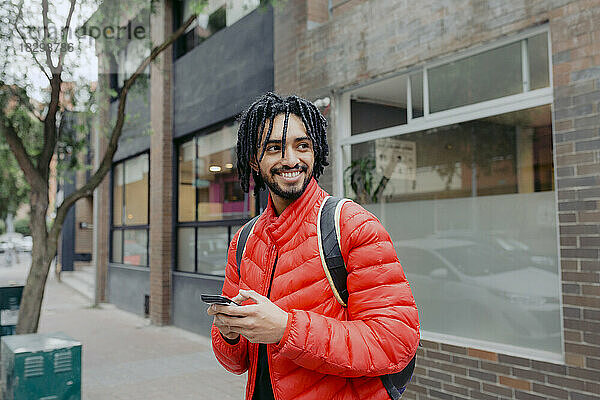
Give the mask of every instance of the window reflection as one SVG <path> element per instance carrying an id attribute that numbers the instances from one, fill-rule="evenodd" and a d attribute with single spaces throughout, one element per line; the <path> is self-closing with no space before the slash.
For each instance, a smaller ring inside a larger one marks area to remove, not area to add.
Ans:
<path id="1" fill-rule="evenodd" d="M 113 199 L 112 234 L 112 253 L 111 262 L 148 266 L 148 217 L 149 211 L 148 207 L 149 197 L 149 155 L 145 153 L 113 165 L 113 191 L 112 195 Z"/>
<path id="2" fill-rule="evenodd" d="M 428 78 L 430 113 L 441 111 L 523 92 L 522 71 L 521 42 L 517 42 L 469 57 L 428 69 Z"/>
<path id="3" fill-rule="evenodd" d="M 111 260 L 112 262 L 121 263 L 122 261 L 122 231 L 120 230 L 114 230 L 112 233 L 112 255 Z"/>
<path id="4" fill-rule="evenodd" d="M 143 229 L 135 229 L 131 230 L 124 230 L 123 233 L 124 238 L 123 245 L 123 264 L 140 265 L 148 265 L 148 237 L 147 230 Z"/>
<path id="5" fill-rule="evenodd" d="M 204 3 L 196 0 L 180 0 L 174 3 L 175 9 L 176 28 L 180 26 L 189 19 L 192 14 L 198 13 L 196 22 L 191 24 L 183 35 L 176 43 L 176 57 L 182 56 L 206 40 L 215 33 L 233 24 L 257 8 L 260 4 L 260 0 L 211 0 Z M 199 3 L 202 7 L 199 11 L 198 7 Z"/>
<path id="6" fill-rule="evenodd" d="M 194 206 L 196 189 L 194 175 L 195 149 L 195 140 L 191 140 L 179 146 L 179 162 L 178 169 L 179 173 L 178 192 L 178 220 L 182 222 L 195 220 L 195 213 Z"/>
<path id="7" fill-rule="evenodd" d="M 410 75 L 411 89 L 412 114 L 412 118 L 418 118 L 424 116 L 423 95 L 423 74 L 421 70 L 420 72 Z"/>
<path id="8" fill-rule="evenodd" d="M 123 209 L 123 164 L 122 163 L 115 165 L 113 172 L 113 225 L 118 226 L 122 225 Z"/>
<path id="9" fill-rule="evenodd" d="M 195 228 L 178 228 L 177 233 L 178 233 L 177 240 L 178 247 L 177 250 L 177 260 L 178 270 L 186 272 L 194 272 L 195 270 L 194 248 L 195 240 Z"/>
<path id="10" fill-rule="evenodd" d="M 207 274 L 224 276 L 227 259 L 228 237 L 228 230 L 226 226 L 223 227 L 199 228 L 197 234 L 197 251 L 198 267 L 197 272 Z"/>
<path id="11" fill-rule="evenodd" d="M 238 123 L 226 123 L 217 129 L 197 136 L 181 144 L 178 150 L 178 212 L 177 243 L 178 252 L 176 269 L 180 271 L 219 275 L 224 275 L 228 246 L 240 223 L 255 215 L 256 199 L 252 194 L 254 189 L 252 181 L 249 189 L 250 193 L 243 192 L 238 179 L 235 149 Z"/>
<path id="12" fill-rule="evenodd" d="M 533 90 L 549 86 L 548 36 L 548 33 L 543 33 L 527 39 L 527 46 L 530 74 L 530 89 Z"/>
<path id="13" fill-rule="evenodd" d="M 346 196 L 355 199 L 378 217 L 389 232 L 416 299 L 423 330 L 559 353 L 561 352 L 558 272 L 550 105 L 398 136 L 350 145 L 350 162 L 345 171 Z"/>
<path id="14" fill-rule="evenodd" d="M 387 202 L 480 196 L 553 190 L 550 106 L 536 108 L 394 137 L 380 139 L 352 145 L 350 166 L 346 170 L 347 193 L 364 204 L 377 202 L 383 199 Z"/>
<path id="15" fill-rule="evenodd" d="M 143 225 L 148 224 L 148 190 L 149 186 L 148 181 L 149 159 L 148 154 L 143 154 L 125 162 L 124 182 L 125 186 L 125 210 L 124 221 L 126 225 Z"/>
<path id="16" fill-rule="evenodd" d="M 354 92 L 351 102 L 351 134 L 353 135 L 399 125 L 407 124 L 407 76 L 400 76 L 367 86 Z"/>
<path id="17" fill-rule="evenodd" d="M 237 123 L 225 125 L 221 128 L 211 133 L 195 138 L 196 150 L 192 149 L 193 140 L 181 146 L 180 163 L 180 179 L 179 186 L 181 191 L 179 201 L 181 215 L 179 221 L 194 220 L 192 216 L 196 213 L 198 221 L 208 221 L 247 218 L 254 213 L 254 198 L 242 191 L 237 175 L 237 159 L 234 146 L 237 140 Z M 190 171 L 192 164 L 194 169 L 193 181 Z M 197 210 L 189 207 L 195 201 Z M 195 154 L 193 161 L 191 154 Z"/>

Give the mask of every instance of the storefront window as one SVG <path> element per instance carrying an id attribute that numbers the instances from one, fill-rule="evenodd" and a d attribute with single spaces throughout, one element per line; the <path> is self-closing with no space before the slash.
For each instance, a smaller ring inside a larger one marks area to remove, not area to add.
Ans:
<path id="1" fill-rule="evenodd" d="M 123 219 L 123 164 L 121 163 L 114 166 L 113 173 L 113 211 L 112 209 L 113 217 L 113 226 L 121 226 Z"/>
<path id="2" fill-rule="evenodd" d="M 179 164 L 178 173 L 179 177 L 178 188 L 178 220 L 182 222 L 195 220 L 195 214 L 194 207 L 196 191 L 194 170 L 195 156 L 195 139 L 194 139 L 183 144 L 179 148 Z"/>
<path id="3" fill-rule="evenodd" d="M 148 266 L 148 234 L 149 170 L 149 156 L 147 153 L 128 159 L 113 166 L 113 193 L 112 198 L 113 204 L 111 251 L 111 262 L 124 264 Z"/>
<path id="4" fill-rule="evenodd" d="M 124 238 L 123 243 L 123 264 L 140 265 L 148 265 L 148 231 L 144 229 L 131 229 L 129 230 L 124 230 L 123 233 Z"/>
<path id="5" fill-rule="evenodd" d="M 177 241 L 178 245 L 177 249 L 178 259 L 177 265 L 179 271 L 188 272 L 195 272 L 195 256 L 194 252 L 195 242 L 195 228 L 178 228 L 177 233 Z"/>
<path id="6" fill-rule="evenodd" d="M 384 130 L 380 123 L 350 104 L 352 130 L 342 140 L 345 196 L 353 199 L 377 216 L 389 232 L 415 297 L 425 338 L 428 334 L 449 336 L 467 343 L 490 343 L 492 348 L 503 346 L 557 354 L 561 354 L 560 290 L 552 138 L 551 91 L 526 92 L 550 86 L 547 33 L 542 33 L 494 49 L 408 74 L 410 85 L 407 91 L 408 103 L 396 102 L 397 108 L 409 107 L 408 119 Z M 403 92 L 402 76 L 354 90 L 350 94 L 351 103 L 369 95 L 369 100 L 389 107 L 392 93 Z M 491 100 L 512 110 L 494 115 Z M 513 94 L 510 102 L 498 100 Z M 455 108 L 455 114 L 441 112 Z"/>
<path id="7" fill-rule="evenodd" d="M 228 227 L 207 227 L 205 228 L 199 228 L 197 234 L 197 248 L 198 272 L 201 273 L 224 276 L 227 259 L 227 250 L 229 243 Z"/>
<path id="8" fill-rule="evenodd" d="M 125 185 L 125 206 L 124 225 L 143 225 L 148 224 L 148 190 L 149 186 L 148 181 L 149 159 L 147 154 L 125 161 L 125 167 L 124 183 Z"/>
<path id="9" fill-rule="evenodd" d="M 376 215 L 388 230 L 413 291 L 419 308 L 422 328 L 427 331 L 560 353 L 560 312 L 554 188 L 552 164 L 551 113 L 549 105 L 478 120 L 350 145 L 351 162 L 346 171 L 346 196 L 354 199 Z"/>
<path id="10" fill-rule="evenodd" d="M 210 131 L 202 133 L 178 146 L 178 221 L 177 234 L 178 242 L 177 271 L 218 275 L 224 275 L 227 247 L 237 228 L 255 214 L 256 198 L 250 193 L 243 193 L 238 180 L 235 147 L 237 140 L 237 123 L 230 122 Z"/>

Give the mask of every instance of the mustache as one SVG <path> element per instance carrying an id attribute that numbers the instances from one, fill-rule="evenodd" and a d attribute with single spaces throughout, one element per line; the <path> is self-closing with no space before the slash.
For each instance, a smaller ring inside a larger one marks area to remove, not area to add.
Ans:
<path id="1" fill-rule="evenodd" d="M 270 173 L 280 173 L 292 170 L 296 170 L 299 169 L 303 172 L 307 172 L 308 168 L 306 165 L 302 165 L 298 164 L 294 166 L 293 167 L 283 166 L 279 168 L 273 168 Z"/>

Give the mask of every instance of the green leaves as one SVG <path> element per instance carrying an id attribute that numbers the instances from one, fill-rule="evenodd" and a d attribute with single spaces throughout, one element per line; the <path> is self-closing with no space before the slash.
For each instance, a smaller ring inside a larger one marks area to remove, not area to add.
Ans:
<path id="1" fill-rule="evenodd" d="M 190 4 L 189 9 L 192 14 L 201 14 L 205 8 L 208 4 L 208 0 L 192 0 L 194 1 L 190 1 Z"/>
<path id="2" fill-rule="evenodd" d="M 352 189 L 357 196 L 356 201 L 362 204 L 369 203 L 377 201 L 377 189 L 374 184 L 376 164 L 374 158 L 368 157 L 353 160 L 349 167 L 346 168 L 345 172 L 349 177 L 350 182 Z"/>
<path id="3" fill-rule="evenodd" d="M 0 219 L 5 219 L 8 213 L 14 214 L 19 206 L 26 201 L 29 195 L 30 188 L 25 179 L 23 173 L 17 163 L 3 135 L 0 135 Z"/>

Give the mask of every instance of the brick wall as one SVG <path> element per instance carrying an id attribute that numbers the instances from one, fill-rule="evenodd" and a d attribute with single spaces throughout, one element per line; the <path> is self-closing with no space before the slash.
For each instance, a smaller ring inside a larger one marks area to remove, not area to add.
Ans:
<path id="1" fill-rule="evenodd" d="M 172 184 L 173 164 L 172 156 L 173 142 L 171 102 L 172 67 L 173 63 L 171 50 L 166 49 L 151 66 L 151 124 L 153 131 L 151 137 L 150 164 L 150 316 L 153 323 L 159 325 L 169 324 L 171 315 L 171 287 L 172 243 L 173 224 L 172 217 L 173 188 Z M 172 1 L 166 1 L 157 6 L 159 11 L 151 15 L 151 34 L 153 43 L 161 43 L 172 33 Z"/>
<path id="2" fill-rule="evenodd" d="M 332 18 L 317 27 L 306 29 L 307 9 L 305 2 L 289 2 L 275 11 L 275 90 L 281 93 L 297 93 L 312 99 L 328 94 L 332 95 L 360 83 L 400 72 L 467 48 L 473 48 L 545 23 L 550 25 L 553 58 L 555 164 L 560 240 L 565 362 L 552 363 L 471 348 L 423 340 L 419 353 L 416 374 L 404 397 L 415 399 L 557 399 L 588 400 L 600 398 L 600 89 L 600 1 L 536 0 L 525 1 L 509 0 L 473 1 L 428 0 L 417 3 L 402 1 L 362 1 L 354 0 L 339 6 Z M 335 132 L 335 117 L 329 132 Z"/>
<path id="3" fill-rule="evenodd" d="M 600 202 L 600 3 L 596 1 L 578 1 L 552 11 L 551 23 L 555 100 L 554 104 L 556 161 L 562 276 L 563 303 L 566 363 L 575 367 L 585 368 L 595 372 L 595 394 L 600 397 L 600 316 L 600 210 L 598 206 Z"/>
<path id="4" fill-rule="evenodd" d="M 110 223 L 110 206 L 111 202 L 110 197 L 110 173 L 107 173 L 103 180 L 96 189 L 94 193 L 93 201 L 96 205 L 96 214 L 94 220 L 94 230 L 95 234 L 94 241 L 93 260 L 96 270 L 96 283 L 95 302 L 97 303 L 106 301 L 107 297 L 106 283 L 108 270 Z M 94 162 L 94 169 L 97 169 L 105 152 L 108 145 L 107 137 L 110 124 L 109 93 L 110 83 L 108 74 L 100 73 L 98 76 L 98 100 L 99 109 L 95 123 L 92 132 L 92 140 L 94 144 L 94 151 L 98 156 L 98 160 Z M 106 57 L 99 57 L 99 70 L 104 72 L 108 70 Z"/>

